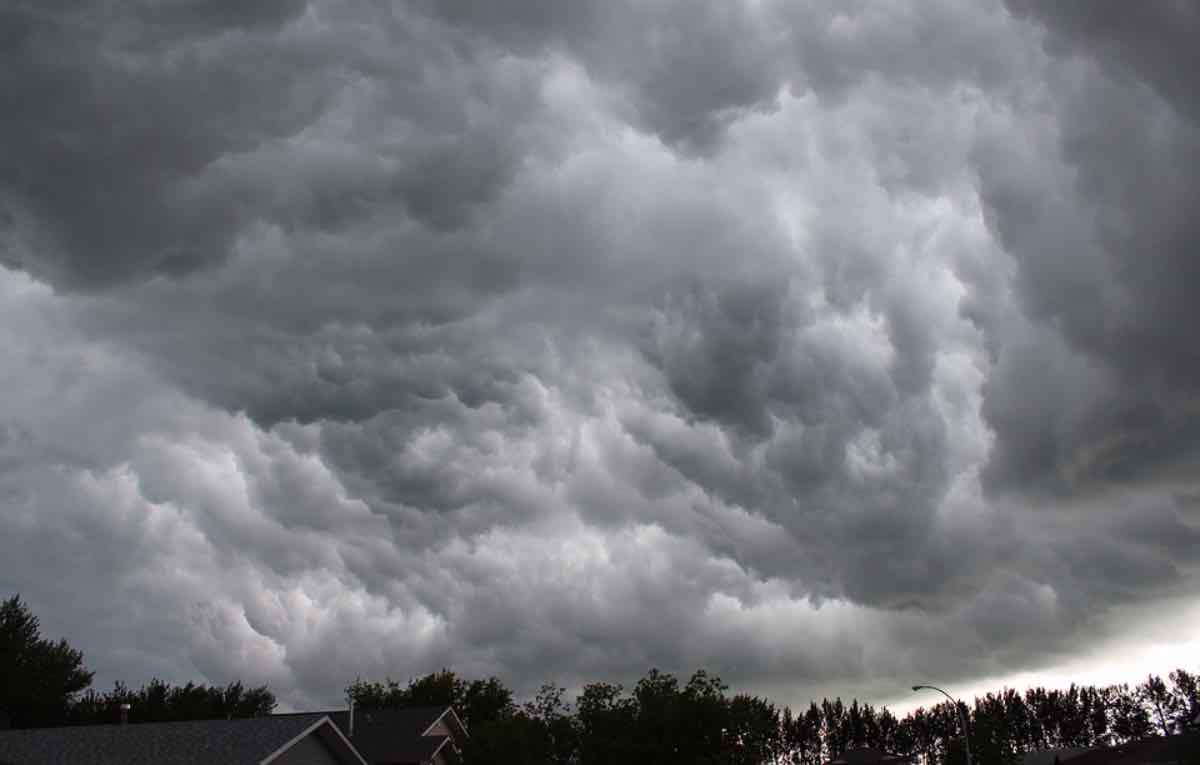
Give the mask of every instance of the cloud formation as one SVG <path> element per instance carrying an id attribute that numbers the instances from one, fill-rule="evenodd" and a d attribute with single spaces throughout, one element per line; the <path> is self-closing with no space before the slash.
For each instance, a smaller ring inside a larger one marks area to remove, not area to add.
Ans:
<path id="1" fill-rule="evenodd" d="M 0 403 L 0 585 L 20 592 L 86 652 L 103 680 L 161 676 L 269 682 L 291 706 L 335 703 L 353 677 L 410 676 L 449 665 L 466 674 L 499 673 L 517 687 L 636 676 L 652 664 L 680 672 L 704 664 L 741 688 L 894 691 L 915 676 L 966 680 L 1045 665 L 1106 617 L 1147 605 L 1195 586 L 1200 543 L 1195 471 L 1200 383 L 1190 328 L 1197 320 L 1196 82 L 1165 62 L 1172 45 L 1185 57 L 1196 16 L 1184 7 L 1007 3 L 590 3 L 355 3 L 321 0 L 218 12 L 195 2 L 90 9 L 22 3 L 1 10 L 0 86 L 16 116 L 0 125 L 0 373 L 11 395 Z"/>

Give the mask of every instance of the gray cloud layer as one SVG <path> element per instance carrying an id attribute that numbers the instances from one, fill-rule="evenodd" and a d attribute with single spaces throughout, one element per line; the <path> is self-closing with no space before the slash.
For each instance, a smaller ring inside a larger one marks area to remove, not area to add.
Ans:
<path id="1" fill-rule="evenodd" d="M 1 586 L 20 590 L 87 651 L 102 678 L 189 677 L 270 681 L 291 704 L 330 703 L 353 676 L 411 675 L 449 664 L 468 674 L 499 672 L 519 687 L 707 665 L 744 688 L 854 687 L 887 694 L 915 675 L 964 680 L 1044 663 L 1107 615 L 1194 587 L 1200 547 L 1195 470 L 1200 374 L 1191 334 L 1199 294 L 1196 83 L 1187 66 L 1198 15 L 1185 5 L 876 2 L 835 6 L 781 3 L 353 3 L 326 0 L 217 11 L 209 4 L 7 4 L 0 13 L 0 89 L 13 117 L 0 123 L 0 372 L 11 395 L 0 403 Z"/>

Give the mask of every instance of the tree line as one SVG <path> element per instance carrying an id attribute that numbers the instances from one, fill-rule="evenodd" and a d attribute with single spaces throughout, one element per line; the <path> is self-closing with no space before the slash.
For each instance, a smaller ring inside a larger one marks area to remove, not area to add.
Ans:
<path id="1" fill-rule="evenodd" d="M 571 703 L 565 689 L 547 684 L 529 701 L 520 705 L 497 678 L 467 681 L 444 669 L 408 683 L 356 681 L 347 688 L 348 697 L 361 706 L 453 705 L 470 729 L 463 760 L 471 765 L 514 764 L 599 765 L 633 762 L 682 763 L 731 763 L 735 765 L 820 765 L 853 748 L 868 747 L 915 756 L 928 765 L 965 763 L 958 712 L 948 701 L 897 718 L 886 707 L 828 697 L 797 711 L 751 694 L 730 694 L 720 679 L 700 669 L 685 681 L 652 669 L 631 688 L 605 682 L 586 684 Z M 1051 748 L 1105 746 L 1153 736 L 1175 734 L 1200 712 L 1199 676 L 1179 668 L 1164 678 L 1152 675 L 1138 685 L 1072 686 L 1066 689 L 1006 689 L 976 698 L 973 706 L 960 705 L 970 730 L 970 744 L 977 765 L 1012 765 L 1024 752 Z"/>
<path id="2" fill-rule="evenodd" d="M 919 708 L 899 719 L 889 709 L 858 701 L 826 698 L 795 711 L 760 696 L 734 693 L 717 677 L 699 669 L 685 680 L 653 668 L 630 688 L 604 681 L 587 684 L 570 700 L 565 689 L 550 683 L 522 704 L 498 677 L 467 680 L 446 669 L 407 682 L 357 680 L 346 687 L 347 699 L 360 707 L 452 706 L 471 731 L 462 756 L 467 765 L 513 764 L 596 765 L 633 762 L 682 763 L 729 763 L 733 765 L 819 765 L 853 748 L 868 746 L 899 754 L 915 755 L 927 765 L 960 765 L 965 762 L 957 711 L 950 702 Z M 155 679 L 135 690 L 118 683 L 107 693 L 89 689 L 94 674 L 83 666 L 83 654 L 64 641 L 42 638 L 39 622 L 17 596 L 0 603 L 0 714 L 13 728 L 117 722 L 121 704 L 129 704 L 129 722 L 250 717 L 271 714 L 277 702 L 267 686 L 248 688 L 237 682 L 224 686 L 172 685 Z M 1042 749 L 1110 745 L 1157 735 L 1171 735 L 1200 713 L 1200 676 L 1179 668 L 1164 678 L 1152 675 L 1138 685 L 1072 686 L 1065 689 L 1006 689 L 975 698 L 973 706 L 962 704 L 977 765 L 1011 765 L 1025 752 Z"/>
<path id="3" fill-rule="evenodd" d="M 251 717 L 269 714 L 276 708 L 276 698 L 266 686 L 248 687 L 237 681 L 220 687 L 191 683 L 179 686 L 155 679 L 134 690 L 119 682 L 110 691 L 100 692 L 90 688 L 94 673 L 84 668 L 82 652 L 71 647 L 65 639 L 54 641 L 42 637 L 39 620 L 17 595 L 0 603 L 0 726 L 19 728 L 118 722 L 121 704 L 129 704 L 128 721 L 132 723 Z"/>

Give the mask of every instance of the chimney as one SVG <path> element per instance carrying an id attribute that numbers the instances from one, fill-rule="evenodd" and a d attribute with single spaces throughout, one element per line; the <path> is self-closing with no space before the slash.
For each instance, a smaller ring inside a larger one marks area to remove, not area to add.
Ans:
<path id="1" fill-rule="evenodd" d="M 120 725 L 127 725 L 128 723 L 129 712 L 132 706 L 128 703 L 120 703 Z"/>
<path id="2" fill-rule="evenodd" d="M 355 702 L 352 696 L 349 701 L 348 725 L 347 738 L 353 738 L 354 732 L 354 720 Z"/>

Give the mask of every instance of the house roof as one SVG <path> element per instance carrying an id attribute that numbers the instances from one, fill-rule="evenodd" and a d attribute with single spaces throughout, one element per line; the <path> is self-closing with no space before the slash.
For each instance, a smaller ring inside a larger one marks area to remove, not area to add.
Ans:
<path id="1" fill-rule="evenodd" d="M 344 747 L 343 758 L 350 762 L 359 759 L 327 720 L 322 727 L 324 716 L 271 716 L 247 719 L 81 726 L 0 731 L 0 760 L 18 765 L 49 765 L 63 763 L 74 765 L 110 765 L 117 762 L 127 765 L 206 765 L 217 762 L 233 765 L 258 765 L 309 733 L 320 736 L 329 746 Z"/>
<path id="2" fill-rule="evenodd" d="M 355 731 L 368 730 L 382 727 L 414 736 L 421 736 L 441 718 L 449 708 L 445 707 L 427 706 L 423 707 L 387 708 L 355 707 Z M 340 710 L 328 713 L 332 720 L 344 730 L 348 727 L 349 710 Z"/>
<path id="3" fill-rule="evenodd" d="M 1200 753 L 1200 732 L 1146 739 L 1117 746 L 1096 749 L 1071 760 L 1071 765 L 1144 765 L 1156 763 L 1165 763 L 1188 762 L 1184 756 L 1194 758 Z"/>
<path id="4" fill-rule="evenodd" d="M 418 763 L 430 759 L 437 748 L 444 744 L 445 736 L 425 736 L 424 733 L 445 713 L 445 708 L 425 707 L 387 709 L 355 708 L 354 733 L 350 738 L 365 758 L 373 765 L 398 765 L 402 763 Z M 349 712 L 341 711 L 330 717 L 345 733 L 349 728 Z"/>
<path id="5" fill-rule="evenodd" d="M 1053 765 L 1057 761 L 1062 764 L 1093 750 L 1089 747 L 1077 747 L 1075 748 L 1061 748 L 1036 750 L 1025 753 L 1022 757 L 1022 765 Z"/>
<path id="6" fill-rule="evenodd" d="M 340 730 L 350 738 L 354 746 L 371 765 L 406 765 L 428 761 L 442 747 L 446 745 L 449 737 L 444 735 L 425 735 L 429 729 L 451 711 L 449 707 L 410 707 L 406 708 L 355 708 L 353 734 L 350 735 L 349 710 L 344 710 L 279 716 L 314 719 L 327 715 Z"/>
<path id="7" fill-rule="evenodd" d="M 899 755 L 892 754 L 872 747 L 862 747 L 846 750 L 836 758 L 830 761 L 829 765 L 872 765 L 876 763 L 896 763 L 907 762 L 909 758 Z"/>

